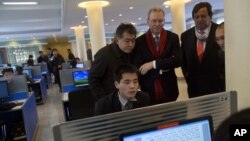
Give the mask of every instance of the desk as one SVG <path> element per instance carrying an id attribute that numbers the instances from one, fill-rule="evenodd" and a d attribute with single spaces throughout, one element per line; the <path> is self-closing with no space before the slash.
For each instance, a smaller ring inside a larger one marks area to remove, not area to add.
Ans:
<path id="1" fill-rule="evenodd" d="M 51 78 L 49 72 L 45 71 L 43 71 L 42 74 L 42 76 L 44 76 L 46 84 L 46 88 L 50 88 L 49 87 L 51 83 Z"/>
<path id="2" fill-rule="evenodd" d="M 45 101 L 47 97 L 47 90 L 45 80 L 43 77 L 40 79 L 34 79 L 34 82 L 33 83 L 27 82 L 27 84 L 30 90 L 34 92 L 36 98 L 36 102 L 37 104 L 41 104 L 45 103 Z"/>
<path id="3" fill-rule="evenodd" d="M 10 110 L 6 111 L 0 111 L 0 120 L 2 120 L 4 121 L 6 126 L 6 130 L 7 138 L 11 140 L 18 139 L 25 139 L 28 141 L 32 141 L 36 132 L 38 125 L 38 115 L 36 107 L 35 98 L 34 94 L 33 94 L 26 99 L 19 100 L 16 102 L 24 102 L 22 105 L 18 106 L 15 107 Z"/>
<path id="4" fill-rule="evenodd" d="M 65 120 L 68 121 L 72 120 L 72 117 L 70 113 L 69 106 L 68 96 L 69 92 L 66 92 L 62 93 L 62 101 L 64 112 Z"/>

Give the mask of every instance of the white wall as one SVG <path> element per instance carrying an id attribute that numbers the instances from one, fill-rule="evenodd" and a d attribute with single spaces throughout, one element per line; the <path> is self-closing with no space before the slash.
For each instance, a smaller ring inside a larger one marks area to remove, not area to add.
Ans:
<path id="1" fill-rule="evenodd" d="M 250 14 L 249 10 L 250 0 L 242 0 L 238 1 L 232 0 L 225 0 L 225 35 L 226 69 L 226 84 L 227 90 L 237 90 L 238 94 L 238 110 L 250 107 L 250 75 L 249 77 L 250 71 L 250 39 L 249 35 L 250 31 Z"/>

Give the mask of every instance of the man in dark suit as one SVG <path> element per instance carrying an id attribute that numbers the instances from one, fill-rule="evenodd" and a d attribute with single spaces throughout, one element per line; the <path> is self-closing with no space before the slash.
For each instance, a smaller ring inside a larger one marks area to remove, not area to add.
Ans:
<path id="1" fill-rule="evenodd" d="M 120 65 L 115 72 L 114 80 L 115 79 L 114 83 L 117 90 L 112 93 L 108 95 L 103 97 L 97 101 L 95 110 L 95 114 L 98 115 L 111 113 L 121 111 L 137 108 L 142 107 L 149 105 L 149 96 L 145 93 L 141 91 L 138 91 L 139 86 L 139 82 L 138 79 L 139 73 L 136 67 L 130 64 L 123 64 L 125 65 Z"/>
<path id="2" fill-rule="evenodd" d="M 220 24 L 219 24 L 216 30 L 215 34 L 215 38 L 217 43 L 220 47 L 220 49 L 218 53 L 219 58 L 220 62 L 220 67 L 221 65 L 220 72 L 220 89 L 223 91 L 225 91 L 225 54 L 224 50 L 225 52 L 224 36 L 224 22 Z"/>
<path id="3" fill-rule="evenodd" d="M 118 26 L 118 27 L 115 34 L 115 41 L 111 44 L 107 45 L 107 46 L 102 48 L 95 54 L 93 63 L 92 64 L 89 75 L 89 81 L 90 87 L 95 98 L 97 100 L 102 97 L 111 93 L 115 90 L 114 81 L 114 72 L 117 67 L 121 64 L 126 63 L 132 63 L 132 50 L 134 49 L 136 34 L 136 30 L 134 26 L 132 24 L 128 23 L 123 23 Z"/>
<path id="4" fill-rule="evenodd" d="M 207 2 L 200 2 L 193 8 L 192 15 L 193 19 L 195 23 L 195 27 L 192 28 L 182 33 L 181 38 L 181 42 L 182 42 L 181 46 L 183 55 L 182 70 L 188 86 L 188 92 L 189 98 L 215 93 L 220 91 L 219 88 L 219 68 L 220 66 L 218 56 L 219 47 L 215 41 L 215 32 L 217 25 L 211 21 L 212 19 L 212 9 L 211 5 Z"/>
<path id="5" fill-rule="evenodd" d="M 160 8 L 153 8 L 149 10 L 147 24 L 148 22 L 149 29 L 146 33 L 136 39 L 136 45 L 135 49 L 136 55 L 135 63 L 139 70 L 141 74 L 142 74 L 140 78 L 141 90 L 149 93 L 151 100 L 152 104 L 156 104 L 166 102 L 174 101 L 177 99 L 179 92 L 178 93 L 177 78 L 174 69 L 180 66 L 181 58 L 180 51 L 180 47 L 178 35 L 169 31 L 168 31 L 163 28 L 165 21 L 165 15 L 164 11 Z"/>

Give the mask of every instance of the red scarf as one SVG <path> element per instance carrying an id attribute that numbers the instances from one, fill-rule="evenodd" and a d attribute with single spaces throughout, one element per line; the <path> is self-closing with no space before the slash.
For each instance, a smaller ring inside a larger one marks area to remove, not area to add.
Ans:
<path id="1" fill-rule="evenodd" d="M 150 30 L 148 30 L 148 32 L 146 34 L 147 44 L 151 52 L 155 59 L 156 59 L 160 58 L 163 53 L 164 49 L 165 51 L 167 36 L 167 32 L 164 30 L 163 29 L 160 35 L 159 47 L 159 51 L 157 51 L 156 46 L 154 43 L 154 40 L 152 34 Z M 166 101 L 166 99 L 167 99 L 165 94 L 164 93 L 162 81 L 160 77 L 159 77 L 154 80 L 154 85 L 155 99 L 158 104 L 158 102 L 161 103 Z"/>

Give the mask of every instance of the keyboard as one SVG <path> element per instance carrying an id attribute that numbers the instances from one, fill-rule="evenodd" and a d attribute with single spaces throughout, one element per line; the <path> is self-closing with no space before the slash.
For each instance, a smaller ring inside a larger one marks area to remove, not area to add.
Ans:
<path id="1" fill-rule="evenodd" d="M 0 106 L 0 111 L 7 111 L 15 107 L 16 105 L 17 107 L 17 103 L 13 102 L 10 102 L 6 103 L 1 103 Z"/>

